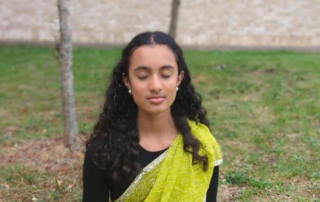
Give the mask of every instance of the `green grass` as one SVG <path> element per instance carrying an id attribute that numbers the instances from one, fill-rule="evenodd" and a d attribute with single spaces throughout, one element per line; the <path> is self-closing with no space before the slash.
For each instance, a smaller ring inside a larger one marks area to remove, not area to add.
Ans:
<path id="1" fill-rule="evenodd" d="M 320 201 L 320 195 L 320 81 L 320 57 L 318 53 L 304 53 L 283 51 L 269 52 L 239 52 L 193 51 L 185 51 L 185 57 L 191 71 L 194 84 L 202 96 L 204 105 L 208 111 L 212 131 L 222 147 L 224 163 L 221 169 L 221 181 L 220 198 L 224 198 L 224 194 L 229 189 L 234 191 L 232 200 L 237 201 Z M 0 144 L 9 147 L 29 139 L 33 140 L 60 136 L 62 129 L 59 70 L 54 49 L 29 46 L 1 46 L 0 51 L 0 120 Z M 82 135 L 88 135 L 97 118 L 103 99 L 103 95 L 112 69 L 120 56 L 121 49 L 104 50 L 100 49 L 74 49 L 74 71 L 75 91 L 79 128 Z M 60 189 L 55 186 L 55 175 L 43 172 L 34 176 L 33 168 L 22 165 L 11 164 L 2 166 L 0 181 L 0 197 L 10 197 L 14 201 L 23 195 L 27 201 L 33 196 L 44 201 L 50 196 L 52 200 L 60 201 L 77 200 L 81 198 L 81 181 L 77 180 L 78 186 L 71 190 L 66 187 Z M 67 184 L 74 180 L 71 175 L 67 180 Z M 45 188 L 41 188 L 44 183 L 50 184 Z M 10 189 L 3 189 L 4 184 L 8 185 Z"/>
<path id="2" fill-rule="evenodd" d="M 81 192 L 77 189 L 73 189 L 74 180 L 69 178 L 59 176 L 58 178 L 55 174 L 44 173 L 40 173 L 37 171 L 20 164 L 15 164 L 6 167 L 0 171 L 2 181 L 5 181 L 8 187 L 2 188 L 0 193 L 5 196 L 6 202 L 27 201 L 37 201 L 41 202 L 50 201 L 81 201 Z"/>

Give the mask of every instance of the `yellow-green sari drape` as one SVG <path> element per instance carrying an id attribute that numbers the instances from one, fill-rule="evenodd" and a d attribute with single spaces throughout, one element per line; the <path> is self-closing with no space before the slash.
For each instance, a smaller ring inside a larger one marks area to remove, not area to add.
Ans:
<path id="1" fill-rule="evenodd" d="M 191 121 L 189 121 L 192 134 L 200 141 L 201 145 L 199 152 L 201 155 L 206 154 L 208 157 L 208 170 L 204 172 L 202 163 L 200 163 L 193 165 L 192 156 L 190 153 L 184 151 L 182 135 L 179 133 L 169 148 L 169 149 L 148 165 L 146 166 L 129 187 L 115 202 L 175 202 L 179 201 L 188 202 L 204 202 L 213 172 L 214 166 L 222 164 L 222 157 L 219 145 L 209 130 L 205 125 Z"/>

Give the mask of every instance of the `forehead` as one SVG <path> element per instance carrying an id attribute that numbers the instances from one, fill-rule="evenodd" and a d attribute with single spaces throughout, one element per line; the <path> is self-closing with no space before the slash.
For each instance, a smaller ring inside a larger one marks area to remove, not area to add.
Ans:
<path id="1" fill-rule="evenodd" d="M 131 56 L 130 61 L 130 69 L 135 68 L 142 65 L 145 66 L 152 68 L 159 68 L 164 65 L 170 65 L 174 67 L 178 66 L 177 65 L 176 62 L 176 58 L 174 54 L 170 48 L 168 46 L 164 45 L 143 45 L 134 50 L 134 51 Z"/>

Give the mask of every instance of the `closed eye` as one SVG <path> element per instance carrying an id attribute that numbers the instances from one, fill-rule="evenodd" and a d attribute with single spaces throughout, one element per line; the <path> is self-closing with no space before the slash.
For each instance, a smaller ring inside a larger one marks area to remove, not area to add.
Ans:
<path id="1" fill-rule="evenodd" d="M 148 76 L 148 75 L 144 76 L 138 76 L 138 79 L 141 80 L 145 80 Z"/>
<path id="2" fill-rule="evenodd" d="M 161 75 L 162 78 L 167 78 L 165 79 L 170 78 L 171 75 Z"/>

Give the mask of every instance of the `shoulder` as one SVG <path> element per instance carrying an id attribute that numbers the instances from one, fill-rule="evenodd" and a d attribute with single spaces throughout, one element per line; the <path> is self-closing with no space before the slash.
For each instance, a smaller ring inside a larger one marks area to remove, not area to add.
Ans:
<path id="1" fill-rule="evenodd" d="M 197 138 L 204 139 L 206 140 L 206 142 L 210 141 L 214 141 L 215 139 L 214 137 L 207 126 L 201 123 L 198 123 L 194 121 L 188 120 L 188 123 L 191 129 L 192 134 Z"/>
<path id="2" fill-rule="evenodd" d="M 95 162 L 95 157 L 99 148 L 102 146 L 103 146 L 103 138 L 99 137 L 97 138 L 95 138 L 88 146 L 85 153 L 85 157 L 84 162 L 85 166 L 95 167 L 98 168 L 97 164 Z"/>
<path id="3" fill-rule="evenodd" d="M 94 155 L 99 148 L 103 145 L 103 139 L 100 137 L 96 138 L 95 138 L 88 146 L 86 150 L 86 157 L 87 155 L 90 156 L 94 156 Z"/>
<path id="4" fill-rule="evenodd" d="M 90 143 L 86 150 L 85 155 L 83 168 L 83 172 L 86 173 L 91 172 L 96 174 L 94 175 L 103 175 L 107 174 L 107 170 L 105 169 L 100 168 L 95 162 L 95 157 L 99 148 L 103 145 L 103 139 L 101 138 L 96 138 Z"/>
<path id="5" fill-rule="evenodd" d="M 191 129 L 192 134 L 199 140 L 202 146 L 206 152 L 207 153 L 213 156 L 214 160 L 214 165 L 217 166 L 222 164 L 222 155 L 219 143 L 218 142 L 207 126 L 203 124 L 194 122 L 189 120 L 188 122 Z"/>

